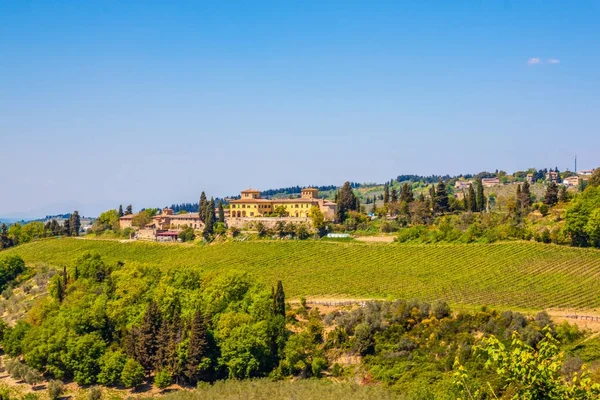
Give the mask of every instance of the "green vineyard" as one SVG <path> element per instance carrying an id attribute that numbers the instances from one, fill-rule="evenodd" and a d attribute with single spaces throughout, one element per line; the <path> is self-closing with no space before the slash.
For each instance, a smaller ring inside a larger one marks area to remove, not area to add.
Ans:
<path id="1" fill-rule="evenodd" d="M 271 241 L 237 242 L 207 246 L 135 242 L 129 243 L 74 239 L 53 239 L 26 244 L 2 253 L 21 255 L 30 266 L 47 265 L 57 267 L 72 265 L 79 256 L 88 251 L 100 253 L 108 262 L 136 263 L 165 269 L 198 268 L 205 273 L 232 270 L 246 271 L 259 280 L 270 285 L 281 279 L 285 286 L 288 297 L 353 298 L 416 298 L 428 301 L 443 299 L 455 305 L 486 305 L 530 309 L 537 309 L 553 307 L 590 309 L 600 307 L 600 251 L 524 242 L 513 242 L 492 244 L 448 245 L 415 245 L 340 243 L 309 241 Z"/>

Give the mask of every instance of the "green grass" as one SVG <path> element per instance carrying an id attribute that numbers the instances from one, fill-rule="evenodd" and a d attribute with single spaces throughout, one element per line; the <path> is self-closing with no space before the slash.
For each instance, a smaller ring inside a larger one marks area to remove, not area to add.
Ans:
<path id="1" fill-rule="evenodd" d="M 580 308 L 600 308 L 600 250 L 563 247 L 529 242 L 513 242 L 490 244 L 409 245 L 319 242 L 315 241 L 277 241 L 231 242 L 209 246 L 131 242 L 67 239 L 54 239 L 29 243 L 2 253 L 21 255 L 29 265 L 44 264 L 61 268 L 65 265 L 73 265 L 76 259 L 85 252 L 98 252 L 109 262 L 123 261 L 169 268 L 199 268 L 204 272 L 216 272 L 233 269 L 247 271 L 259 280 L 271 285 L 279 278 L 283 281 L 288 298 L 308 297 L 349 298 L 419 299 L 428 301 L 443 299 L 454 305 L 489 305 L 506 308 L 539 309 L 551 307 Z"/>

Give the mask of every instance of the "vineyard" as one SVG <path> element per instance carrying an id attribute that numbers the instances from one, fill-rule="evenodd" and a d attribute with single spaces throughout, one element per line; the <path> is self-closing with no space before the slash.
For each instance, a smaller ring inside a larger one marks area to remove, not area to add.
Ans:
<path id="1" fill-rule="evenodd" d="M 600 307 L 600 251 L 524 242 L 514 242 L 493 244 L 447 245 L 412 245 L 282 241 L 233 242 L 208 246 L 135 242 L 125 243 L 110 241 L 56 239 L 29 243 L 2 253 L 21 255 L 30 266 L 48 265 L 61 268 L 65 265 L 72 265 L 79 256 L 88 251 L 100 253 L 106 261 L 158 266 L 164 269 L 197 268 L 206 273 L 235 269 L 248 272 L 257 279 L 272 286 L 279 278 L 283 281 L 288 298 L 308 297 L 335 298 L 415 298 L 430 301 L 440 298 L 457 305 L 486 305 L 530 309 L 537 309 L 553 307 L 590 309 Z"/>

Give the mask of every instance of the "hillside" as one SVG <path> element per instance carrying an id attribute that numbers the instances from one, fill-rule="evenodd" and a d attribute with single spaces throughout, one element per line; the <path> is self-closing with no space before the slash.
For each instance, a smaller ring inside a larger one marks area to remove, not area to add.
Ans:
<path id="1" fill-rule="evenodd" d="M 340 298 L 417 298 L 423 300 L 443 299 L 453 304 L 468 305 L 488 305 L 534 309 L 554 307 L 587 309 L 600 307 L 600 250 L 570 248 L 526 242 L 459 245 L 414 245 L 281 241 L 234 242 L 202 247 L 195 245 L 172 245 L 138 242 L 127 243 L 74 239 L 54 239 L 29 243 L 3 252 L 3 254 L 18 254 L 30 265 L 70 266 L 84 252 L 96 252 L 109 262 L 123 261 L 126 265 L 132 263 L 159 266 L 164 269 L 198 268 L 203 272 L 214 272 L 234 269 L 249 272 L 258 279 L 270 285 L 281 279 L 284 283 L 288 298 L 309 297 Z"/>

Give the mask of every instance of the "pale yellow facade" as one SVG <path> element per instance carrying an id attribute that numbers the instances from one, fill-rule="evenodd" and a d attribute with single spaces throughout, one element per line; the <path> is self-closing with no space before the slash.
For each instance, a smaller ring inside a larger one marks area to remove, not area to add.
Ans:
<path id="1" fill-rule="evenodd" d="M 310 209 L 314 206 L 319 207 L 327 219 L 333 219 L 335 210 L 335 204 L 326 200 L 317 198 L 318 194 L 318 189 L 307 188 L 302 190 L 301 198 L 291 199 L 261 199 L 259 190 L 249 189 L 241 192 L 241 199 L 230 201 L 230 218 L 236 218 L 259 217 L 266 217 L 273 213 L 277 208 L 283 206 L 289 217 L 308 218 L 310 213 Z"/>

